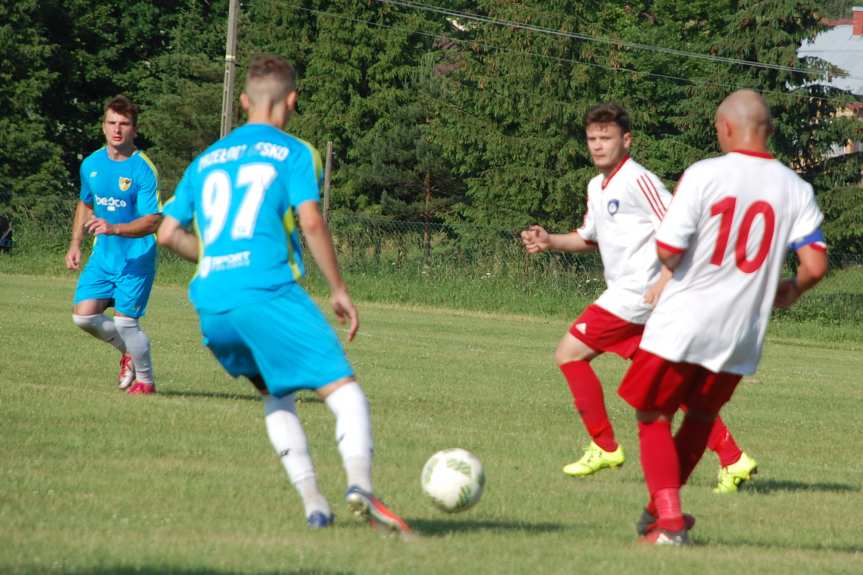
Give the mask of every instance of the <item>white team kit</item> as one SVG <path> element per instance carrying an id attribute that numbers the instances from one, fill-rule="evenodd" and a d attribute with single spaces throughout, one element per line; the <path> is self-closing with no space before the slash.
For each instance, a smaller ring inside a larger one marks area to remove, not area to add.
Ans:
<path id="1" fill-rule="evenodd" d="M 659 178 L 628 156 L 606 179 L 600 173 L 588 183 L 587 209 L 583 224 L 576 232 L 586 241 L 598 244 L 607 288 L 594 303 L 617 317 L 636 324 L 644 324 L 653 308 L 644 302 L 644 295 L 647 288 L 658 279 L 661 267 L 656 254 L 655 233 L 664 217 L 672 197 Z"/>
<path id="2" fill-rule="evenodd" d="M 645 326 L 641 348 L 669 361 L 698 364 L 711 371 L 747 375 L 756 371 L 787 248 L 809 245 L 816 249 L 826 249 L 819 227 L 824 217 L 816 204 L 812 187 L 788 168 L 767 154 L 736 151 L 726 155 L 694 163 L 684 174 L 656 237 L 658 246 L 684 255 Z"/>

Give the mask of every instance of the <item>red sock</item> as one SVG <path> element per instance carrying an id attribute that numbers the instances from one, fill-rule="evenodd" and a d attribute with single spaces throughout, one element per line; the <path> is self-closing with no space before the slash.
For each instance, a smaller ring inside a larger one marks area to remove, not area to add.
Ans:
<path id="1" fill-rule="evenodd" d="M 659 519 L 659 526 L 670 531 L 678 531 L 684 528 L 679 496 L 679 466 L 669 420 L 659 420 L 649 423 L 638 422 L 641 453 L 641 462 L 648 491 L 651 495 L 651 501 L 647 509 Z"/>
<path id="2" fill-rule="evenodd" d="M 735 442 L 734 438 L 720 417 L 717 416 L 708 440 L 708 448 L 715 452 L 719 458 L 721 467 L 726 467 L 738 461 L 742 455 L 742 451 Z"/>
<path id="3" fill-rule="evenodd" d="M 674 442 L 680 467 L 680 484 L 684 485 L 703 455 L 708 443 L 708 439 L 716 428 L 716 420 L 708 421 L 691 417 L 687 414 L 684 419 L 674 438 Z"/>
<path id="4" fill-rule="evenodd" d="M 588 361 L 572 361 L 559 366 L 567 382 L 577 410 L 588 433 L 596 444 L 604 450 L 609 452 L 617 449 L 618 445 L 605 407 L 603 390 L 600 382 Z"/>

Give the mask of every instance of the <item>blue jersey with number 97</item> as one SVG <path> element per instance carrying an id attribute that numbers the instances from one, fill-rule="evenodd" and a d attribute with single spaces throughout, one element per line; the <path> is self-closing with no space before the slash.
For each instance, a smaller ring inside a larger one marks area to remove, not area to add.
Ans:
<path id="1" fill-rule="evenodd" d="M 198 268 L 190 286 L 190 298 L 197 311 L 217 313 L 275 296 L 288 284 L 295 282 L 304 274 L 300 240 L 296 224 L 295 209 L 305 201 L 319 201 L 319 188 L 322 172 L 319 154 L 311 145 L 272 126 L 260 124 L 246 124 L 212 145 L 189 165 L 172 198 L 165 206 L 164 213 L 186 226 L 193 223 L 200 245 Z"/>

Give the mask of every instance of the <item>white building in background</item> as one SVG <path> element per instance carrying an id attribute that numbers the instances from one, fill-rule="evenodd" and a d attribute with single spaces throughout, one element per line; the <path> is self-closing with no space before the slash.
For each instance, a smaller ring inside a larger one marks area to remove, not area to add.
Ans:
<path id="1" fill-rule="evenodd" d="M 825 23 L 830 27 L 810 41 L 805 41 L 798 50 L 798 58 L 815 57 L 825 61 L 842 70 L 846 75 L 832 77 L 826 82 L 819 82 L 859 97 L 863 97 L 863 6 L 852 7 L 852 17 L 848 19 L 830 20 Z M 837 145 L 834 156 L 863 151 L 863 141 L 850 141 L 843 145 Z M 843 111 L 843 115 L 858 117 L 863 123 L 863 102 L 854 102 Z"/>

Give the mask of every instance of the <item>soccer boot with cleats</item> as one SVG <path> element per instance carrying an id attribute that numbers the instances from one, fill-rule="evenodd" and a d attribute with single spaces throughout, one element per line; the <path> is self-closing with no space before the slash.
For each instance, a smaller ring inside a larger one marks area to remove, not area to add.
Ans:
<path id="1" fill-rule="evenodd" d="M 134 395 L 141 395 L 156 394 L 156 389 L 155 384 L 151 383 L 145 383 L 137 381 L 129 387 L 126 391 L 127 394 Z"/>
<path id="2" fill-rule="evenodd" d="M 678 531 L 669 531 L 658 527 L 649 531 L 644 535 L 638 538 L 638 542 L 642 544 L 655 545 L 680 546 L 685 546 L 690 544 L 687 530 L 685 529 Z"/>
<path id="3" fill-rule="evenodd" d="M 332 513 L 328 515 L 320 511 L 315 511 L 307 517 L 307 526 L 311 529 L 321 529 L 331 527 L 334 523 L 334 516 Z"/>
<path id="4" fill-rule="evenodd" d="M 585 477 L 594 474 L 603 469 L 609 468 L 612 469 L 622 466 L 625 460 L 624 454 L 620 444 L 615 451 L 611 452 L 605 451 L 594 442 L 592 440 L 581 459 L 564 467 L 563 472 L 568 475 L 574 477 Z"/>
<path id="5" fill-rule="evenodd" d="M 348 488 L 345 499 L 350 510 L 354 515 L 366 519 L 372 527 L 380 531 L 398 534 L 402 536 L 411 536 L 411 530 L 405 521 L 392 511 L 379 499 L 370 493 L 355 485 Z"/>
<path id="6" fill-rule="evenodd" d="M 758 466 L 756 461 L 743 452 L 737 462 L 725 467 L 721 467 L 718 476 L 718 481 L 717 485 L 713 490 L 714 493 L 720 494 L 735 493 L 743 483 L 751 480 L 758 470 Z"/>
<path id="7" fill-rule="evenodd" d="M 645 509 L 636 524 L 636 531 L 639 536 L 645 536 L 650 532 L 658 529 L 657 518 Z M 683 518 L 685 526 L 685 530 L 688 531 L 692 529 L 696 523 L 694 516 L 684 513 Z"/>
<path id="8" fill-rule="evenodd" d="M 126 390 L 135 380 L 135 370 L 131 355 L 128 353 L 123 353 L 120 360 L 120 364 L 118 376 L 118 388 L 121 390 Z"/>

